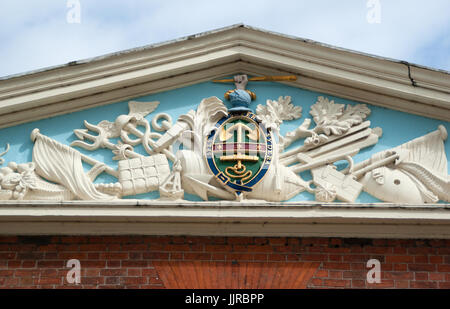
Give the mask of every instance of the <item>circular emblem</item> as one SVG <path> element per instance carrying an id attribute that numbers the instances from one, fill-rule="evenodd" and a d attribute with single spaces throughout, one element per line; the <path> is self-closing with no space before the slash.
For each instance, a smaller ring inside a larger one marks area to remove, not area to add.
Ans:
<path id="1" fill-rule="evenodd" d="M 209 167 L 214 175 L 222 184 L 238 193 L 252 191 L 252 187 L 262 180 L 266 173 L 272 161 L 273 149 L 271 132 L 264 127 L 253 113 L 249 111 L 244 114 L 231 114 L 223 118 L 216 123 L 215 127 L 207 138 L 206 149 L 206 159 Z"/>

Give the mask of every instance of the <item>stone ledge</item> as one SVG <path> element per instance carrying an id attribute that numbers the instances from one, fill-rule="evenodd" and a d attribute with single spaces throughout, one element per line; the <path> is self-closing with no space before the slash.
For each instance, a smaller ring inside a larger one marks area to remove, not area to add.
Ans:
<path id="1" fill-rule="evenodd" d="M 0 209 L 0 235 L 179 235 L 216 236 L 275 236 L 320 237 L 385 238 L 450 238 L 450 204 L 420 205 L 391 204 L 303 203 L 262 203 L 257 201 L 240 203 L 232 202 L 177 202 L 130 200 L 121 200 L 113 203 L 81 201 L 61 202 L 2 202 Z"/>

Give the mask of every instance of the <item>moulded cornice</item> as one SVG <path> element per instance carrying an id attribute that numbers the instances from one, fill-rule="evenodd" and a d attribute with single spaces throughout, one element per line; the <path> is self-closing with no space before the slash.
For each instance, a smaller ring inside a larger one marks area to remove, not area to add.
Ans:
<path id="1" fill-rule="evenodd" d="M 0 81 L 0 127 L 5 127 L 119 101 L 189 85 L 236 73 L 259 74 L 289 73 L 299 75 L 298 81 L 287 84 L 380 106 L 443 120 L 450 121 L 450 77 L 449 73 L 333 47 L 314 42 L 265 31 L 242 25 L 237 25 L 165 43 L 140 48 L 4 79 Z"/>
<path id="2" fill-rule="evenodd" d="M 220 202 L 220 204 L 187 202 L 182 203 L 135 200 L 128 200 L 108 203 L 79 201 L 65 202 L 4 202 L 0 210 L 0 235 L 171 235 L 224 236 L 282 236 L 305 237 L 346 237 L 369 238 L 427 238 L 450 239 L 450 209 L 448 205 L 428 205 L 370 204 L 362 205 L 341 203 L 337 204 L 303 203 L 269 203 L 262 206 L 255 203 Z"/>

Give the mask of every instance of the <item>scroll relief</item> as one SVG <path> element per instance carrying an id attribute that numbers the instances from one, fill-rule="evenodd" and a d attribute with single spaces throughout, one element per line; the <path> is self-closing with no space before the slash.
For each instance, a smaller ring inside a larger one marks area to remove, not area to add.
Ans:
<path id="1" fill-rule="evenodd" d="M 444 145 L 448 135 L 443 125 L 435 131 L 389 150 L 375 154 L 366 161 L 355 163 L 352 158 L 363 149 L 376 144 L 382 135 L 382 128 L 372 128 L 369 120 L 370 110 L 365 104 L 351 105 L 340 104 L 321 96 L 309 111 L 312 118 L 306 118 L 300 126 L 284 135 L 280 134 L 283 123 L 302 118 L 302 107 L 293 105 L 289 96 L 267 101 L 265 105 L 258 105 L 255 112 L 248 107 L 256 95 L 246 88 L 247 76 L 241 75 L 234 77 L 236 88 L 227 92 L 226 97 L 233 107 L 227 108 L 223 101 L 214 96 L 202 100 L 197 109 L 179 117 L 174 124 L 169 114 L 158 113 L 149 121 L 147 117 L 157 109 L 159 102 L 129 102 L 129 115 L 119 115 L 113 123 L 105 120 L 95 124 L 84 121 L 85 128 L 73 130 L 78 140 L 67 146 L 43 134 L 36 128 L 30 134 L 34 143 L 32 162 L 19 164 L 12 161 L 0 169 L 0 200 L 110 200 L 159 190 L 160 199 L 182 200 L 186 193 L 197 195 L 205 201 L 211 198 L 236 201 L 257 200 L 273 202 L 286 201 L 305 191 L 314 194 L 316 200 L 322 202 L 354 202 L 363 190 L 383 201 L 403 203 L 435 203 L 442 200 L 450 203 L 450 179 Z M 118 163 L 115 169 L 80 152 L 77 148 L 93 151 L 102 148 L 110 149 Z M 97 183 L 96 178 L 105 172 L 118 180 L 112 183 Z M 145 155 L 134 151 L 136 145 L 144 149 Z M 306 170 L 312 174 L 312 180 L 304 180 Z M 91 166 L 90 171 L 84 171 L 83 162 Z M 5 163 L 2 157 L 9 149 L 0 154 L 0 165 Z"/>

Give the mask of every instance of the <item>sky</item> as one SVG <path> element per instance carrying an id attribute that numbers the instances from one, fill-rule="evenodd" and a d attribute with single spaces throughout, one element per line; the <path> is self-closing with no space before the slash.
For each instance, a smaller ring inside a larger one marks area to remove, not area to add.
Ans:
<path id="1" fill-rule="evenodd" d="M 0 77 L 22 73 L 142 46 L 158 43 L 239 23 L 259 28 L 375 55 L 409 62 L 443 70 L 450 71 L 450 0 L 308 0 L 275 1 L 261 0 L 148 0 L 0 0 Z"/>

